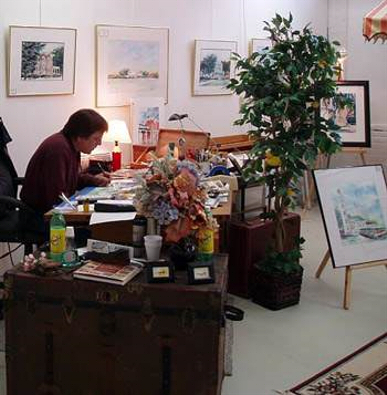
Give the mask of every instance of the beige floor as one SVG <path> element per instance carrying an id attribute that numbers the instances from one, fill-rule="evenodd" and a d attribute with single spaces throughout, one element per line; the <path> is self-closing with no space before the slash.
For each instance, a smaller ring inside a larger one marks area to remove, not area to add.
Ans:
<path id="1" fill-rule="evenodd" d="M 233 376 L 225 378 L 222 395 L 274 395 L 276 390 L 281 391 L 288 388 L 347 354 L 383 332 L 387 331 L 387 271 L 383 266 L 353 272 L 352 307 L 347 311 L 342 309 L 344 274 L 342 269 L 333 269 L 330 265 L 326 267 L 321 279 L 315 279 L 314 274 L 326 250 L 326 240 L 318 208 L 307 212 L 302 222 L 302 232 L 307 241 L 302 262 L 305 270 L 300 305 L 275 312 L 267 310 L 247 300 L 236 298 L 236 304 L 245 310 L 245 321 L 234 324 Z M 4 352 L 0 352 L 0 395 L 5 395 L 5 367 Z"/>

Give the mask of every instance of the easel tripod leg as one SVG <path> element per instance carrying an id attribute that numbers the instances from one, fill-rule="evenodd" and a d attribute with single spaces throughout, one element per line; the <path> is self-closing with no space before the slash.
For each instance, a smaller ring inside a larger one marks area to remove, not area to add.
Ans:
<path id="1" fill-rule="evenodd" d="M 330 258 L 330 254 L 329 250 L 327 250 L 316 272 L 315 276 L 316 278 L 320 278 L 321 274 L 328 262 Z"/>
<path id="2" fill-rule="evenodd" d="M 349 309 L 351 293 L 351 289 L 352 273 L 351 267 L 346 267 L 345 272 L 345 286 L 344 295 L 343 308 L 347 310 Z"/>

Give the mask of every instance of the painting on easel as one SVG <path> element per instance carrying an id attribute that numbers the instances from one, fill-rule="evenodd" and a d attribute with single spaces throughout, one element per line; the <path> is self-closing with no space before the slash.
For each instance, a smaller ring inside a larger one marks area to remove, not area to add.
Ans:
<path id="1" fill-rule="evenodd" d="M 369 262 L 378 261 L 387 259 L 387 191 L 386 182 L 381 165 L 329 169 L 314 170 L 313 173 L 331 256 L 334 267 L 341 267 Z"/>
<path id="2" fill-rule="evenodd" d="M 343 147 L 371 147 L 370 128 L 369 95 L 369 86 L 368 81 L 338 81 L 336 95 L 332 98 L 326 99 L 322 99 L 320 107 L 322 117 L 330 121 L 340 135 Z"/>

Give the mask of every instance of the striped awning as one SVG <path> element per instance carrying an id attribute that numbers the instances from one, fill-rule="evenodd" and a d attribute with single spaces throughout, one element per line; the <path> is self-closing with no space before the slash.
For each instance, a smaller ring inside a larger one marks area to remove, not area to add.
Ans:
<path id="1" fill-rule="evenodd" d="M 376 42 L 379 38 L 383 41 L 387 40 L 387 0 L 383 0 L 378 6 L 365 15 L 363 22 L 363 34 L 367 41 L 375 40 Z"/>

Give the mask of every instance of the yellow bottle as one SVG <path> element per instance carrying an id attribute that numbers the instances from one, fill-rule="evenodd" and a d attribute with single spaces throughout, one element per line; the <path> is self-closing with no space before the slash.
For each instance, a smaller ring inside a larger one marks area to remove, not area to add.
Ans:
<path id="1" fill-rule="evenodd" d="M 212 259 L 214 251 L 214 233 L 213 229 L 208 228 L 204 228 L 199 230 L 198 235 L 198 257 L 200 261 L 208 261 Z"/>
<path id="2" fill-rule="evenodd" d="M 65 219 L 61 213 L 55 210 L 52 217 L 50 221 L 50 255 L 51 259 L 57 262 L 61 262 L 63 253 L 66 249 L 66 239 L 65 235 L 66 225 Z"/>

